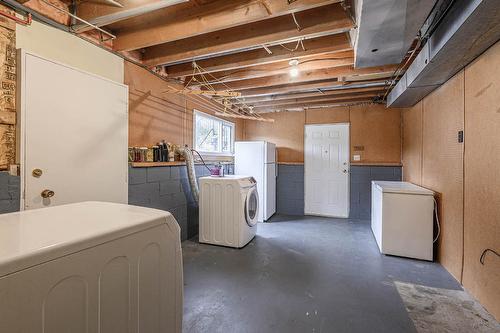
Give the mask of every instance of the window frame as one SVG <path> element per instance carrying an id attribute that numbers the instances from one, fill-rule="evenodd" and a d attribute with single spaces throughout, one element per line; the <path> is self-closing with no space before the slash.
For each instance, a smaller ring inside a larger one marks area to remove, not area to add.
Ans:
<path id="1" fill-rule="evenodd" d="M 234 122 L 228 121 L 201 111 L 194 109 L 193 112 L 193 148 L 203 155 L 208 156 L 214 156 L 229 157 L 234 156 L 235 136 L 235 128 L 236 126 Z M 197 116 L 213 119 L 212 120 L 219 122 L 219 136 L 221 151 L 222 149 L 223 125 L 230 126 L 231 128 L 231 147 L 229 152 L 224 152 L 220 151 L 216 152 L 205 151 L 197 148 L 197 131 L 196 122 Z"/>

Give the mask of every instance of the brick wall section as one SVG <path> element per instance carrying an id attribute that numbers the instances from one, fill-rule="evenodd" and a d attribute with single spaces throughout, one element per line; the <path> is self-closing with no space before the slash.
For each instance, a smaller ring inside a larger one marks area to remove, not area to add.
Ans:
<path id="1" fill-rule="evenodd" d="M 350 185 L 350 218 L 367 220 L 371 219 L 371 180 L 386 181 L 402 181 L 402 168 L 398 166 L 394 167 L 390 166 L 351 166 Z"/>
<path id="2" fill-rule="evenodd" d="M 12 176 L 7 172 L 0 172 L 0 213 L 7 213 L 19 211 L 20 205 L 20 177 L 16 176 Z"/>
<path id="3" fill-rule="evenodd" d="M 278 164 L 277 191 L 277 214 L 294 215 L 304 215 L 304 165 L 290 165 Z"/>
<path id="4" fill-rule="evenodd" d="M 172 213 L 181 227 L 181 239 L 185 240 L 194 236 L 198 233 L 198 208 L 192 196 L 185 166 L 174 166 L 170 167 L 129 168 L 129 204 L 159 209 L 168 211 Z M 203 165 L 196 165 L 195 170 L 198 178 L 209 175 L 209 171 Z M 226 174 L 232 174 L 234 169 L 234 165 L 225 165 Z"/>

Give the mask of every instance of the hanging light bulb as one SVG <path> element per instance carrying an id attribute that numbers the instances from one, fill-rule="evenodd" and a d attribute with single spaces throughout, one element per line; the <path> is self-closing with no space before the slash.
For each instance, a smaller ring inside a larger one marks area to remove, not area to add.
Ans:
<path id="1" fill-rule="evenodd" d="M 293 59 L 292 61 L 291 59 L 289 63 L 290 67 L 290 72 L 289 72 L 291 77 L 297 77 L 299 75 L 299 71 L 298 67 L 299 61 L 297 59 Z"/>

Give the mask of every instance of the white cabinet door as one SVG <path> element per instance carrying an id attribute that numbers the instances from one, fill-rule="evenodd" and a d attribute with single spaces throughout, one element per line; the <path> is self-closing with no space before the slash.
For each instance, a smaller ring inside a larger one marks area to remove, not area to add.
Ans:
<path id="1" fill-rule="evenodd" d="M 305 125 L 305 214 L 348 218 L 349 211 L 349 124 L 331 124 L 327 125 Z"/>
<path id="2" fill-rule="evenodd" d="M 85 201 L 104 201 L 122 203 L 128 203 L 128 167 L 127 163 L 128 129 L 128 87 L 124 85 L 21 51 L 20 55 L 21 105 L 20 119 L 21 171 L 21 179 L 23 191 L 21 209 L 29 209 Z M 43 198 L 41 194 L 46 190 L 53 191 L 53 197 Z M 42 174 L 36 177 L 32 172 L 38 168 Z"/>

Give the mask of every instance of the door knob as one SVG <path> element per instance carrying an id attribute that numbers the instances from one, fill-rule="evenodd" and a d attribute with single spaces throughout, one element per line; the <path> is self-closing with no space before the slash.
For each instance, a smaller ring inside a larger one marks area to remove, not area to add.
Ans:
<path id="1" fill-rule="evenodd" d="M 54 196 L 55 194 L 55 192 L 51 190 L 46 189 L 41 192 L 42 199 L 43 198 L 49 198 Z"/>
<path id="2" fill-rule="evenodd" d="M 42 176 L 43 172 L 41 169 L 37 168 L 33 170 L 32 173 L 33 177 L 34 177 L 38 178 Z"/>

